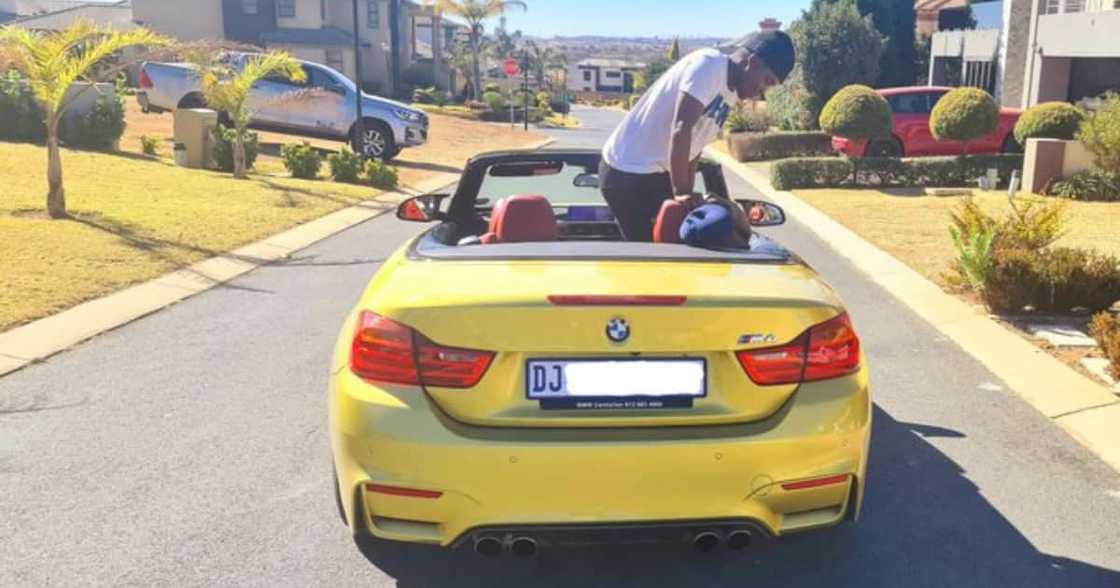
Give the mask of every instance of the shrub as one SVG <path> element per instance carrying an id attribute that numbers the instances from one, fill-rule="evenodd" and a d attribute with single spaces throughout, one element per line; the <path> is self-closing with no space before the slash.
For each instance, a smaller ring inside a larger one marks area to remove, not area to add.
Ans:
<path id="1" fill-rule="evenodd" d="M 218 170 L 232 173 L 234 169 L 233 154 L 233 145 L 236 139 L 236 129 L 230 128 L 220 124 L 218 128 L 212 136 L 214 140 L 213 153 L 214 164 Z M 256 132 L 247 132 L 244 139 L 246 169 L 252 169 L 259 152 L 259 138 Z"/>
<path id="2" fill-rule="evenodd" d="M 856 186 L 873 187 L 924 187 L 928 186 L 953 187 L 973 185 L 973 179 L 982 175 L 990 168 L 997 169 L 1001 183 L 1006 184 L 1014 171 L 1022 169 L 1023 155 L 1009 154 L 964 157 L 935 157 L 904 159 L 890 158 L 860 158 L 859 163 L 859 173 L 856 179 Z M 850 159 L 819 157 L 815 158 L 794 158 L 778 161 L 771 165 L 771 179 L 776 189 L 783 190 L 817 188 L 831 188 L 851 185 L 851 177 L 855 170 Z M 738 134 L 731 136 L 732 153 L 738 157 L 736 142 L 752 135 Z M 836 176 L 841 168 L 848 170 L 846 176 Z"/>
<path id="3" fill-rule="evenodd" d="M 304 179 L 316 179 L 322 166 L 322 156 L 308 143 L 284 145 L 281 150 L 281 156 L 285 167 L 293 177 Z"/>
<path id="4" fill-rule="evenodd" d="M 397 169 L 379 160 L 374 159 L 366 162 L 365 169 L 365 176 L 368 182 L 373 186 L 380 189 L 393 189 L 397 187 L 399 179 Z"/>
<path id="5" fill-rule="evenodd" d="M 818 132 L 809 132 L 790 131 L 786 132 L 772 132 L 759 134 L 741 133 L 733 133 L 728 136 L 729 150 L 734 157 L 740 161 L 747 161 L 777 159 L 792 157 L 809 157 L 828 156 L 834 153 L 829 135 Z"/>
<path id="6" fill-rule="evenodd" d="M 991 95 L 981 89 L 961 86 L 950 91 L 938 101 L 930 116 L 930 131 L 936 140 L 950 140 L 963 142 L 963 153 L 967 155 L 967 146 L 968 142 L 992 133 L 997 129 L 999 117 L 999 109 Z"/>
<path id="7" fill-rule="evenodd" d="M 1050 186 L 1048 192 L 1053 195 L 1068 199 L 1086 201 L 1120 202 L 1120 174 L 1094 169 L 1075 173 L 1067 178 L 1059 179 Z"/>
<path id="8" fill-rule="evenodd" d="M 1042 275 L 1046 290 L 1038 306 L 1054 312 L 1067 312 L 1077 308 L 1099 311 L 1109 309 L 1120 297 L 1120 259 L 1088 250 L 1068 248 L 1058 248 L 1044 252 L 1042 256 Z"/>
<path id="9" fill-rule="evenodd" d="M 363 160 L 348 147 L 343 146 L 339 153 L 332 154 L 327 157 L 327 161 L 331 171 L 331 176 L 335 181 L 347 183 L 359 183 L 363 172 Z"/>
<path id="10" fill-rule="evenodd" d="M 13 70 L 0 77 L 0 140 L 19 142 L 44 143 L 46 136 L 46 127 L 44 121 L 44 114 L 36 101 L 32 92 L 19 73 Z"/>
<path id="11" fill-rule="evenodd" d="M 1043 282 L 1040 270 L 1039 253 L 1020 249 L 997 249 L 994 253 L 992 267 L 980 292 L 981 298 L 991 311 L 999 313 L 1020 312 L 1027 306 L 1036 305 L 1043 290 Z"/>
<path id="12" fill-rule="evenodd" d="M 627 97 L 626 106 L 626 110 L 632 110 L 639 100 L 641 99 L 642 95 L 640 94 L 632 94 Z"/>
<path id="13" fill-rule="evenodd" d="M 1077 137 L 1095 157 L 1096 166 L 1102 170 L 1120 170 L 1120 94 L 1110 94 L 1101 107 L 1093 113 L 1089 114 L 1083 122 Z"/>
<path id="14" fill-rule="evenodd" d="M 833 187 L 847 182 L 852 175 L 853 167 L 850 160 L 838 158 L 792 158 L 778 161 L 772 164 L 770 170 L 770 179 L 773 186 L 779 190 L 789 190 L 797 188 L 814 188 Z"/>
<path id="15" fill-rule="evenodd" d="M 505 110 L 507 107 L 507 102 L 505 98 L 501 93 L 489 91 L 482 95 L 482 100 L 491 111 L 498 112 Z"/>
<path id="16" fill-rule="evenodd" d="M 771 123 L 769 116 L 766 110 L 751 108 L 740 105 L 730 111 L 724 128 L 729 133 L 740 133 L 744 132 L 761 133 L 768 131 Z"/>
<path id="17" fill-rule="evenodd" d="M 492 93 L 501 93 L 501 86 L 496 83 L 488 83 L 483 86 L 483 94 Z"/>
<path id="18" fill-rule="evenodd" d="M 472 100 L 466 102 L 465 105 L 469 110 L 476 111 L 482 111 L 487 109 L 488 107 L 487 103 L 480 101 Z"/>
<path id="19" fill-rule="evenodd" d="M 151 156 L 158 156 L 159 152 L 160 140 L 156 138 L 145 135 L 141 135 L 140 140 L 143 154 Z"/>
<path id="20" fill-rule="evenodd" d="M 863 85 L 850 85 L 837 92 L 827 103 L 822 110 L 819 120 L 822 131 L 831 135 L 859 140 L 886 137 L 891 134 L 893 119 L 890 107 L 885 98 L 871 88 Z"/>
<path id="21" fill-rule="evenodd" d="M 994 242 L 999 230 L 996 226 L 989 226 L 974 230 L 968 233 L 964 233 L 955 226 L 950 226 L 950 232 L 957 255 L 956 265 L 965 281 L 975 290 L 982 291 L 988 281 L 994 265 Z"/>
<path id="22" fill-rule="evenodd" d="M 60 130 L 59 137 L 62 142 L 72 147 L 105 151 L 111 150 L 123 134 L 126 126 L 124 115 L 123 95 L 115 89 L 111 94 L 98 97 L 89 111 L 76 117 L 65 118 Z"/>
<path id="23" fill-rule="evenodd" d="M 1014 130 L 1015 139 L 1021 145 L 1025 145 L 1027 140 L 1033 138 L 1041 138 L 1071 140 L 1075 137 L 1085 117 L 1085 112 L 1076 106 L 1063 102 L 1049 102 L 1036 105 L 1023 112 L 1016 124 Z"/>
<path id="24" fill-rule="evenodd" d="M 1094 316 L 1090 324 L 1090 333 L 1097 341 L 1103 354 L 1110 363 L 1110 370 L 1112 377 L 1120 381 L 1120 320 L 1107 313 L 1103 312 Z"/>
<path id="25" fill-rule="evenodd" d="M 775 86 L 768 90 L 766 96 L 767 110 L 775 125 L 786 131 L 806 131 L 814 129 L 818 121 L 817 113 L 819 99 L 808 91 L 801 79 L 800 69 L 795 67 L 788 79 L 782 84 Z"/>

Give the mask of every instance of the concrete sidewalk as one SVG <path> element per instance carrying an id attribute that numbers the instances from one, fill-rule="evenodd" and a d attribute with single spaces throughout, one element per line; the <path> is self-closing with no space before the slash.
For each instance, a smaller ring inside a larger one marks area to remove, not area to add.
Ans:
<path id="1" fill-rule="evenodd" d="M 1008 384 L 1016 394 L 1065 430 L 1115 469 L 1120 469 L 1120 399 L 1103 386 L 1084 376 L 966 303 L 946 293 L 912 269 L 791 193 L 775 190 L 765 176 L 722 152 L 710 148 L 706 154 L 754 186 L 769 199 L 781 206 L 856 267 Z"/>

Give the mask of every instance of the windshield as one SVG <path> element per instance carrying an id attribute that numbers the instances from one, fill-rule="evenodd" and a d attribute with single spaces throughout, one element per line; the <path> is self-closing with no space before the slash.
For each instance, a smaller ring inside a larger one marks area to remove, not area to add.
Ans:
<path id="1" fill-rule="evenodd" d="M 598 186 L 598 176 L 597 169 L 588 170 L 582 166 L 565 163 L 560 170 L 539 171 L 536 175 L 502 177 L 500 166 L 492 167 L 486 174 L 476 201 L 476 206 L 480 208 L 490 208 L 499 200 L 513 195 L 528 194 L 541 195 L 548 199 L 554 208 L 566 208 L 572 206 L 607 206 Z M 697 192 L 702 193 L 706 191 L 702 174 L 697 173 L 695 188 Z"/>

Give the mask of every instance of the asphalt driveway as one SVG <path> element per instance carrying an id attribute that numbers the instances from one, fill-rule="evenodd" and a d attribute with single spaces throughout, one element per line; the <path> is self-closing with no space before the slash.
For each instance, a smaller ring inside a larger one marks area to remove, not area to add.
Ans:
<path id="1" fill-rule="evenodd" d="M 327 362 L 339 324 L 380 262 L 421 227 L 383 216 L 315 245 L 290 260 L 260 270 L 0 380 L 0 585 L 399 586 L 749 586 L 753 585 L 964 586 L 1120 586 L 1120 477 L 1014 395 L 974 360 L 853 268 L 794 220 L 771 233 L 823 273 L 848 303 L 871 362 L 876 412 L 864 518 L 858 524 L 823 533 L 803 535 L 739 554 L 698 555 L 678 546 L 550 550 L 531 560 L 481 559 L 473 554 L 380 543 L 359 551 L 337 518 L 331 488 L 325 405 Z M 599 145 L 621 113 L 577 108 L 584 129 L 553 132 L 563 145 Z M 753 193 L 749 185 L 729 176 L 735 194 Z"/>

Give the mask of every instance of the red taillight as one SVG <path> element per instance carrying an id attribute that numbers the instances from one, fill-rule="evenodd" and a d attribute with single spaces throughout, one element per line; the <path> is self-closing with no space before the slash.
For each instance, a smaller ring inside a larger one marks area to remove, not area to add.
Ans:
<path id="1" fill-rule="evenodd" d="M 783 346 L 738 352 L 737 356 L 748 376 L 756 383 L 762 385 L 779 385 L 830 379 L 855 373 L 860 367 L 860 344 L 849 317 L 846 313 L 811 328 L 792 342 Z"/>
<path id="2" fill-rule="evenodd" d="M 359 315 L 351 347 L 350 367 L 353 373 L 366 380 L 374 382 L 454 388 L 469 388 L 477 385 L 488 368 L 494 353 L 440 346 L 406 326 L 369 311 L 362 311 Z"/>
<path id="3" fill-rule="evenodd" d="M 139 82 L 139 86 L 144 89 L 150 89 L 154 87 L 154 85 L 151 79 L 144 69 L 141 69 L 140 73 Z"/>
<path id="4" fill-rule="evenodd" d="M 554 295 L 547 297 L 550 303 L 560 306 L 680 306 L 686 302 L 687 296 L 652 296 L 630 295 Z"/>

